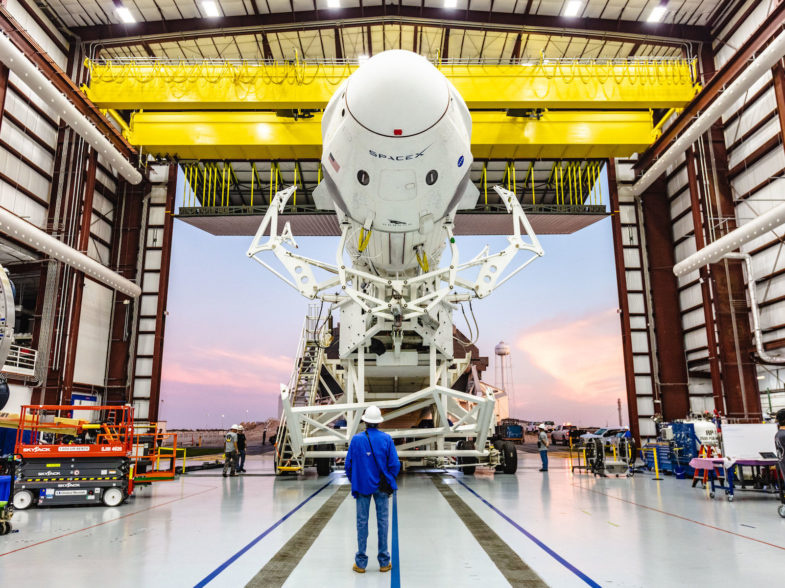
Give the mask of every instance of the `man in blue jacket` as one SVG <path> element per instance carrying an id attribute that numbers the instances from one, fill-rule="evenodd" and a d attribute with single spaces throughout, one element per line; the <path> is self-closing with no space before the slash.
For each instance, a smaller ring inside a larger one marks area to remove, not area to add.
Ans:
<path id="1" fill-rule="evenodd" d="M 352 494 L 356 501 L 358 549 L 353 567 L 354 572 L 364 573 L 368 562 L 366 551 L 370 502 L 373 496 L 376 507 L 378 538 L 378 559 L 381 571 L 386 572 L 392 569 L 389 552 L 387 546 L 389 522 L 389 494 L 381 490 L 380 485 L 383 475 L 392 491 L 397 490 L 396 477 L 400 469 L 400 463 L 392 438 L 378 429 L 378 425 L 384 420 L 378 407 L 369 406 L 361 419 L 367 424 L 366 431 L 355 435 L 350 444 L 345 463 L 345 471 L 351 483 Z"/>

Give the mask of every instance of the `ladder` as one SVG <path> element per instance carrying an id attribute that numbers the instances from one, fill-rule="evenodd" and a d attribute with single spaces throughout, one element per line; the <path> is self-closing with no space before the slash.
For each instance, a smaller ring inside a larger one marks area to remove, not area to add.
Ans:
<path id="1" fill-rule="evenodd" d="M 301 337 L 294 368 L 288 389 L 292 407 L 314 405 L 317 401 L 320 376 L 325 354 L 325 350 L 320 345 L 320 333 L 317 326 L 318 316 L 315 312 L 317 307 L 312 306 L 306 318 Z M 302 455 L 295 455 L 292 446 L 289 425 L 286 420 L 285 414 L 281 414 L 279 429 L 279 437 L 276 441 L 275 456 L 275 468 L 276 474 L 301 471 L 304 466 L 304 459 Z"/>

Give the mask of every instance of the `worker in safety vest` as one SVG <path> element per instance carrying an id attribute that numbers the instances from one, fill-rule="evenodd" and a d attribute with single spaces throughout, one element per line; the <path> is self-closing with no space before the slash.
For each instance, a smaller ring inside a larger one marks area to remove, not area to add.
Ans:
<path id="1" fill-rule="evenodd" d="M 230 470 L 230 476 L 237 476 L 237 460 L 239 452 L 238 447 L 238 437 L 239 425 L 232 425 L 229 432 L 225 436 L 225 460 L 223 468 L 223 477 L 227 477 L 227 470 Z"/>

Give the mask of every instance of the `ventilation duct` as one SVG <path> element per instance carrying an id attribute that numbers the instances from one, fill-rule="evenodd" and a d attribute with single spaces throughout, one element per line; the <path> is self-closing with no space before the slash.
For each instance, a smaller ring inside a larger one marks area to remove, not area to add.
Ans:
<path id="1" fill-rule="evenodd" d="M 0 33 L 0 60 L 26 84 L 34 92 L 56 111 L 59 117 L 64 121 L 89 144 L 124 178 L 133 185 L 139 184 L 142 180 L 142 175 L 85 116 L 81 114 L 69 99 L 53 85 L 39 69 L 17 48 L 7 35 Z"/>
<path id="2" fill-rule="evenodd" d="M 683 153 L 725 113 L 734 102 L 744 95 L 753 84 L 770 70 L 785 54 L 785 31 L 782 31 L 752 62 L 745 66 L 740 75 L 724 90 L 718 96 L 672 144 L 654 164 L 629 188 L 620 188 L 620 192 L 624 190 L 630 190 L 635 197 L 639 196 L 655 182 Z"/>
<path id="3" fill-rule="evenodd" d="M 773 208 L 751 221 L 734 230 L 699 250 L 674 266 L 673 271 L 676 276 L 681 277 L 706 265 L 716 263 L 728 254 L 738 249 L 764 233 L 774 230 L 785 223 L 785 202 Z"/>
<path id="4" fill-rule="evenodd" d="M 137 298 L 141 293 L 141 288 L 137 285 L 82 253 L 67 245 L 5 209 L 0 207 L 0 231 L 16 240 L 24 243 L 38 251 L 60 261 L 106 285 L 130 297 Z"/>

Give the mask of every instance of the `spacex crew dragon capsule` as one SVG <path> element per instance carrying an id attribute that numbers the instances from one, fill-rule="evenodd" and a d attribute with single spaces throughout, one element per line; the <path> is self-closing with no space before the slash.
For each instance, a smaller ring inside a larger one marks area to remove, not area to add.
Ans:
<path id="1" fill-rule="evenodd" d="M 322 125 L 324 179 L 314 194 L 317 207 L 336 211 L 340 221 L 351 222 L 354 234 L 347 239 L 347 248 L 357 264 L 378 275 L 414 275 L 427 259 L 431 266 L 436 266 L 446 243 L 445 222 L 452 223 L 457 208 L 474 208 L 480 192 L 470 180 L 471 154 L 471 116 L 462 97 L 444 75 L 426 59 L 409 51 L 395 50 L 381 53 L 367 61 L 344 82 L 330 100 L 324 113 Z"/>

